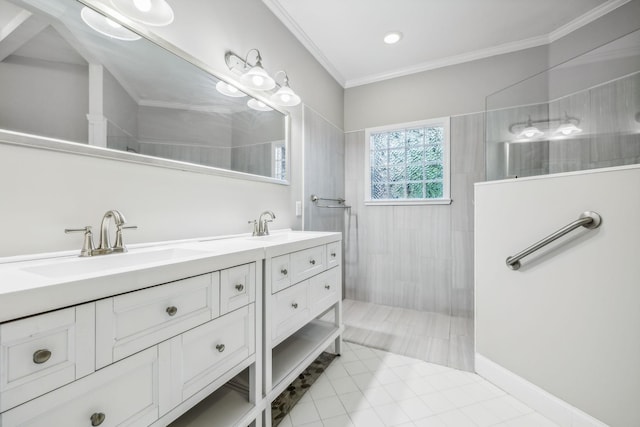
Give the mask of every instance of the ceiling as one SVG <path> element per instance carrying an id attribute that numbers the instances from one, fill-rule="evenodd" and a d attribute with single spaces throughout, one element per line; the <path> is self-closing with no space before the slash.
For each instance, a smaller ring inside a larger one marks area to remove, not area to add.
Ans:
<path id="1" fill-rule="evenodd" d="M 446 66 L 551 43 L 629 1 L 623 0 L 344 0 L 262 0 L 342 86 L 347 88 Z M 386 45 L 382 38 L 389 31 L 399 31 L 403 33 L 401 41 L 394 45 Z"/>

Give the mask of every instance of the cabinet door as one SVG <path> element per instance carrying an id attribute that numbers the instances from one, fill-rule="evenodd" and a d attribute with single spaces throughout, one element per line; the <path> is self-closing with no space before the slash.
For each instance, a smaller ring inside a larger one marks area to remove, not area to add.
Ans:
<path id="1" fill-rule="evenodd" d="M 305 281 L 300 283 L 271 296 L 272 300 L 272 346 L 276 345 L 304 325 L 310 320 L 309 299 L 309 281 Z"/>
<path id="2" fill-rule="evenodd" d="M 6 410 L 71 382 L 94 371 L 95 352 L 94 331 L 95 305 L 90 303 L 6 323 L 0 325 L 0 412 Z"/>
<path id="3" fill-rule="evenodd" d="M 161 345 L 161 351 L 169 350 L 170 354 L 171 365 L 170 370 L 171 407 L 175 407 L 183 401 L 214 381 L 223 374 L 251 356 L 255 354 L 255 304 L 250 304 L 189 331 Z"/>
<path id="4" fill-rule="evenodd" d="M 6 412 L 0 414 L 0 425 L 6 426 L 45 427 L 55 426 L 74 427 L 85 427 L 93 425 L 112 426 L 147 426 L 159 418 L 158 397 L 159 393 L 158 374 L 158 354 L 157 347 L 153 347 L 123 360 L 70 384 Z"/>
<path id="5" fill-rule="evenodd" d="M 325 260 L 326 247 L 323 245 L 292 253 L 291 256 L 292 278 L 291 277 L 292 283 L 297 283 L 323 271 L 326 267 Z"/>
<path id="6" fill-rule="evenodd" d="M 309 279 L 310 285 L 310 304 L 311 316 L 315 317 L 321 314 L 321 313 L 339 300 L 341 296 L 341 275 L 340 268 L 333 268 Z"/>
<path id="7" fill-rule="evenodd" d="M 220 271 L 220 314 L 225 314 L 236 309 L 255 301 L 255 293 L 256 267 L 255 263 L 251 263 Z"/>
<path id="8" fill-rule="evenodd" d="M 219 272 L 194 277 L 101 300 L 96 303 L 96 365 L 100 368 L 143 349 L 149 347 L 208 321 L 219 314 Z"/>

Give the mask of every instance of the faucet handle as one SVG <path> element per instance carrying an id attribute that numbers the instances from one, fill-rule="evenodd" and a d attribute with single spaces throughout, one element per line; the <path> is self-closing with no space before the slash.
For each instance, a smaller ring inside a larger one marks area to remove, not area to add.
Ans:
<path id="1" fill-rule="evenodd" d="M 80 257 L 87 257 L 93 255 L 94 248 L 92 232 L 92 226 L 85 226 L 84 228 L 76 229 L 66 229 L 64 230 L 66 234 L 80 232 L 84 232 L 84 237 L 83 246 L 80 253 Z"/>
<path id="2" fill-rule="evenodd" d="M 252 220 L 248 221 L 248 224 L 253 224 L 253 229 L 252 236 L 257 236 L 258 234 L 259 229 L 258 225 L 258 221 L 256 220 Z"/>
<path id="3" fill-rule="evenodd" d="M 116 240 L 112 250 L 115 252 L 127 252 L 127 248 L 125 246 L 123 242 L 122 231 L 125 229 L 135 229 L 139 228 L 135 225 L 117 225 L 116 236 Z"/>

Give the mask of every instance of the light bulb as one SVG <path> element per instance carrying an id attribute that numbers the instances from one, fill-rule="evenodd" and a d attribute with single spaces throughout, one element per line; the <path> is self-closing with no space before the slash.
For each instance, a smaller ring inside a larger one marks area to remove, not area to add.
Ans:
<path id="1" fill-rule="evenodd" d="M 252 75 L 252 82 L 257 86 L 261 86 L 263 85 L 265 80 L 264 77 L 258 75 L 254 75 L 253 77 Z"/>
<path id="2" fill-rule="evenodd" d="M 398 42 L 402 39 L 402 35 L 403 36 L 401 32 L 390 32 L 385 35 L 383 39 L 386 44 L 394 44 Z"/>
<path id="3" fill-rule="evenodd" d="M 290 95 L 285 93 L 286 94 L 282 94 L 280 98 L 283 103 L 287 103 L 290 102 L 291 98 L 291 96 Z"/>
<path id="4" fill-rule="evenodd" d="M 150 11 L 152 7 L 151 0 L 133 0 L 135 7 L 139 10 L 143 12 L 148 12 Z"/>

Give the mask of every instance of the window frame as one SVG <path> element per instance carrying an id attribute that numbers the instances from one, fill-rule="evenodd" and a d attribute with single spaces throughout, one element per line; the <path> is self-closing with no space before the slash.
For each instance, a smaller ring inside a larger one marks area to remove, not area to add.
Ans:
<path id="1" fill-rule="evenodd" d="M 450 204 L 452 201 L 450 195 L 450 116 L 388 125 L 378 127 L 366 128 L 365 133 L 364 155 L 365 175 L 364 204 L 373 206 L 378 205 L 437 205 Z M 425 198 L 415 199 L 371 199 L 371 135 L 375 133 L 387 132 L 411 129 L 420 127 L 443 127 L 443 158 L 442 162 L 443 172 L 443 197 L 430 199 Z"/>

